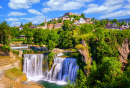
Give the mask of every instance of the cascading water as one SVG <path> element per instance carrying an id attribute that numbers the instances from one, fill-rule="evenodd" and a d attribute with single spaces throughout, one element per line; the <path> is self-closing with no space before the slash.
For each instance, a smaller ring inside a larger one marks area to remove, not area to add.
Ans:
<path id="1" fill-rule="evenodd" d="M 24 57 L 24 61 L 23 72 L 26 73 L 28 80 L 32 80 L 36 81 L 40 78 L 46 81 L 58 83 L 56 84 L 62 84 L 60 83 L 66 84 L 66 81 L 69 80 L 72 82 L 74 82 L 76 80 L 77 74 L 77 69 L 79 69 L 79 68 L 76 63 L 76 59 L 74 58 L 64 58 L 55 56 L 54 61 L 54 63 L 51 69 L 50 70 L 49 72 L 48 69 L 44 70 L 42 69 L 45 68 L 45 65 L 44 65 L 47 58 L 45 60 L 44 55 L 45 54 L 25 54 Z M 46 68 L 48 67 L 47 65 Z"/>

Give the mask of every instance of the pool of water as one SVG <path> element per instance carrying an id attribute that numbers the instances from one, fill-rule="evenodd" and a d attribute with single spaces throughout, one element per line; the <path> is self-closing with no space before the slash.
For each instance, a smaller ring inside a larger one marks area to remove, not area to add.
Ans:
<path id="1" fill-rule="evenodd" d="M 38 83 L 42 85 L 46 88 L 66 88 L 66 86 L 64 85 L 58 85 L 54 83 L 50 83 L 45 81 L 38 81 Z"/>

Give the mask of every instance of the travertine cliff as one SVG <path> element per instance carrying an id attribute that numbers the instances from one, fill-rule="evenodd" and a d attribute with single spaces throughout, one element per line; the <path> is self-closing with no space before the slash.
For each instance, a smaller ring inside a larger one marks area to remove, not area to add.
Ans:
<path id="1" fill-rule="evenodd" d="M 80 48 L 77 49 L 78 51 L 82 56 L 82 62 L 83 60 L 85 64 L 86 62 L 86 66 L 85 70 L 84 70 L 87 75 L 89 74 L 89 68 L 91 67 L 92 59 L 89 54 L 88 48 L 85 42 L 85 40 L 82 40 L 81 43 L 83 45 L 84 49 Z"/>
<path id="2" fill-rule="evenodd" d="M 130 55 L 130 40 L 129 42 L 127 38 L 126 38 L 123 43 L 121 47 L 118 48 L 120 54 L 119 61 L 120 61 L 122 65 L 122 69 L 123 71 L 127 63 L 128 55 Z"/>

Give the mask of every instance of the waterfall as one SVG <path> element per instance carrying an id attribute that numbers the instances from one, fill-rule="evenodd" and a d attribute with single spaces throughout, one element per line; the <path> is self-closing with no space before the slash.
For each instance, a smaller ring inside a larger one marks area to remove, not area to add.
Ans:
<path id="1" fill-rule="evenodd" d="M 76 61 L 76 59 L 74 58 L 65 58 L 57 56 L 55 56 L 53 65 L 51 69 L 50 70 L 49 72 L 48 69 L 44 70 L 42 69 L 46 67 L 47 68 L 49 67 L 45 65 L 49 65 L 44 62 L 49 60 L 45 60 L 48 58 L 45 58 L 44 54 L 24 54 L 24 59 L 23 72 L 26 73 L 28 80 L 32 80 L 37 81 L 39 78 L 44 80 L 46 81 L 58 83 L 58 81 L 60 85 L 62 81 L 63 82 L 65 82 L 66 83 L 69 79 L 72 83 L 73 82 L 76 80 L 77 74 L 77 69 L 79 69 L 79 66 L 77 66 Z"/>

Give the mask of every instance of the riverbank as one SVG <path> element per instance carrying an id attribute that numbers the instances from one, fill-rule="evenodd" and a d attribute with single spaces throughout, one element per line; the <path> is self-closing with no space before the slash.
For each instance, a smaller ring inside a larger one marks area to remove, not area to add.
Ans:
<path id="1" fill-rule="evenodd" d="M 19 83 L 15 86 L 13 87 L 16 88 L 46 88 L 41 86 L 41 85 L 33 83 L 29 84 L 25 84 Z"/>

